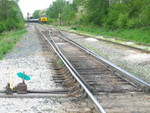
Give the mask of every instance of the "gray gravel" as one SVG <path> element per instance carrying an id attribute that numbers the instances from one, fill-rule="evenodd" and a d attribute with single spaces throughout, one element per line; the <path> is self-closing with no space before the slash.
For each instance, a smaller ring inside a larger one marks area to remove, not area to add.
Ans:
<path id="1" fill-rule="evenodd" d="M 4 60 L 0 61 L 0 75 L 4 75 L 2 76 L 0 76 L 0 80 L 2 80 L 0 83 L 2 83 L 0 89 L 1 90 L 3 90 L 6 85 L 10 80 L 11 79 L 13 86 L 15 86 L 22 81 L 18 76 L 17 78 L 17 73 L 21 72 L 25 72 L 28 75 L 30 75 L 31 79 L 30 81 L 26 81 L 29 90 L 37 90 L 42 89 L 40 90 L 52 89 L 56 89 L 56 85 L 52 80 L 52 73 L 50 69 L 49 69 L 50 67 L 46 62 L 44 57 L 42 55 L 42 47 L 35 33 L 34 34 L 34 30 L 33 26 L 32 26 L 28 28 L 29 33 L 19 42 L 16 45 L 14 49 L 10 53 L 6 54 Z M 11 74 L 11 78 L 10 76 Z"/>
<path id="2" fill-rule="evenodd" d="M 69 36 L 67 37 L 72 39 L 83 46 L 89 49 L 90 49 L 101 56 L 115 64 L 121 67 L 127 71 L 142 79 L 147 82 L 150 83 L 150 54 L 146 53 L 143 53 L 139 51 L 125 47 L 114 44 L 109 43 L 101 41 L 98 40 L 92 37 L 78 35 L 76 34 L 67 33 L 67 32 L 65 33 Z"/>
<path id="3" fill-rule="evenodd" d="M 0 98 L 0 105 L 1 113 L 92 113 L 89 108 L 85 107 L 87 106 L 87 103 L 83 102 L 71 102 L 66 100 L 68 99 L 58 98 Z"/>
<path id="4" fill-rule="evenodd" d="M 30 75 L 31 79 L 30 81 L 26 81 L 29 90 L 47 90 L 58 89 L 62 89 L 62 87 L 57 85 L 52 79 L 53 72 L 51 64 L 46 62 L 45 54 L 42 50 L 42 47 L 35 32 L 34 26 L 31 26 L 27 28 L 28 32 L 16 45 L 13 50 L 9 53 L 5 55 L 4 59 L 0 61 L 0 91 L 6 90 L 5 89 L 5 87 L 8 82 L 11 82 L 11 86 L 16 86 L 17 84 L 22 82 L 22 80 L 16 76 L 18 72 L 23 72 L 23 71 L 28 75 Z M 0 97 L 0 112 L 3 113 L 77 113 L 91 113 L 89 108 L 87 108 L 87 103 L 82 101 L 77 102 L 73 102 L 69 100 L 69 98 L 52 97 L 48 98 L 4 98 Z"/>

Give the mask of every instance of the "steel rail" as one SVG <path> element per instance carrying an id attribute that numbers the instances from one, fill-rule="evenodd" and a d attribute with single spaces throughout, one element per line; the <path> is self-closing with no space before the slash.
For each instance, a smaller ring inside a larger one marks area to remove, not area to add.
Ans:
<path id="1" fill-rule="evenodd" d="M 57 90 L 27 90 L 27 93 L 47 93 L 52 94 L 65 93 L 69 92 L 69 90 L 55 89 Z M 0 91 L 0 93 L 6 93 L 6 91 Z M 17 93 L 17 91 L 12 91 L 12 93 Z"/>
<path id="2" fill-rule="evenodd" d="M 127 45 L 122 43 L 118 43 L 113 41 L 109 41 L 109 40 L 101 39 L 96 37 L 94 38 L 98 40 L 105 41 L 105 42 L 112 43 L 112 44 L 117 44 L 117 45 L 126 46 L 126 47 L 133 48 L 133 49 L 139 50 L 146 53 L 150 53 L 150 50 L 143 49 L 139 47 L 131 46 L 130 45 Z M 131 42 L 135 43 L 135 44 L 144 45 L 144 46 L 150 46 L 150 44 L 142 43 L 139 42 L 139 43 L 138 42 L 130 41 Z M 121 41 L 129 41 L 129 40 L 123 40 L 124 39 L 114 38 L 114 39 L 121 40 Z M 84 35 L 84 34 L 78 34 L 83 36 L 88 36 L 88 35 Z M 65 30 L 62 30 L 62 31 L 66 31 L 67 33 L 68 31 Z M 109 37 L 107 37 L 105 36 L 106 38 L 109 38 Z M 74 31 L 73 33 L 75 33 Z M 69 31 L 70 32 L 70 31 Z M 111 38 L 110 38 L 111 39 Z"/>
<path id="3" fill-rule="evenodd" d="M 67 95 L 65 94 L 59 94 L 45 93 L 33 93 L 21 94 L 13 93 L 13 95 L 7 95 L 4 93 L 0 93 L 0 98 L 44 98 L 57 97 L 62 97 L 60 98 L 64 97 L 62 98 L 67 98 Z"/>
<path id="4" fill-rule="evenodd" d="M 51 42 L 48 40 L 42 32 L 40 32 L 45 39 L 51 46 L 55 52 L 56 52 L 59 57 L 63 62 L 70 72 L 75 78 L 83 88 L 88 95 L 94 103 L 99 111 L 101 113 L 106 113 L 106 111 L 104 109 L 96 99 L 86 86 L 80 79 L 78 75 L 77 76 L 77 72 L 76 74 L 74 69 L 73 71 L 73 67 L 63 54 L 61 52 L 50 35 L 49 35 L 51 39 Z"/>
<path id="5" fill-rule="evenodd" d="M 68 38 L 68 36 L 67 36 L 58 29 L 57 30 L 65 37 L 67 38 L 60 37 L 67 41 L 71 43 L 84 51 L 93 56 L 102 62 L 108 66 L 106 67 L 111 67 L 112 70 L 113 68 L 115 72 L 119 73 L 119 76 L 127 81 L 136 87 L 137 86 L 138 86 L 143 90 L 147 92 L 150 92 L 150 84 L 138 78 L 134 75 L 128 72 L 114 64 L 104 58 L 100 56 L 88 49 L 82 46 Z"/>
<path id="6" fill-rule="evenodd" d="M 121 43 L 119 43 L 107 40 L 96 38 L 98 40 L 104 41 L 110 43 L 119 45 L 123 46 L 134 49 L 141 51 L 141 52 L 150 53 L 150 50 L 143 49 L 139 47 L 132 46 Z"/>

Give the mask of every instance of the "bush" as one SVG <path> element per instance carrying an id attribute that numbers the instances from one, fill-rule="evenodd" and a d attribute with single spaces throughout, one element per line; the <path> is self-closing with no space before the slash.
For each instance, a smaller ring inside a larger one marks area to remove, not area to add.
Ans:
<path id="1" fill-rule="evenodd" d="M 53 23 L 58 21 L 55 19 L 48 18 L 48 22 L 47 20 L 48 23 Z"/>
<path id="2" fill-rule="evenodd" d="M 16 20 L 10 18 L 8 19 L 4 22 L 3 23 L 4 30 L 10 31 L 14 29 L 22 29 L 24 27 L 24 23 L 23 22 L 19 22 Z"/>
<path id="3" fill-rule="evenodd" d="M 119 14 L 119 16 L 116 22 L 117 26 L 117 27 L 121 28 L 125 28 L 126 26 L 126 25 L 128 18 L 128 14 L 127 13 L 125 14 Z"/>
<path id="4" fill-rule="evenodd" d="M 5 54 L 12 49 L 14 44 L 19 40 L 26 31 L 25 29 L 21 30 L 11 32 L 7 32 L 7 34 L 5 34 L 2 36 L 0 36 L 0 59 L 2 59 L 4 54 Z"/>
<path id="5" fill-rule="evenodd" d="M 16 29 L 16 22 L 12 19 L 7 19 L 6 22 L 6 27 L 8 31 L 13 30 L 11 29 Z"/>
<path id="6" fill-rule="evenodd" d="M 4 32 L 5 30 L 5 23 L 4 22 L 0 22 L 0 33 Z"/>

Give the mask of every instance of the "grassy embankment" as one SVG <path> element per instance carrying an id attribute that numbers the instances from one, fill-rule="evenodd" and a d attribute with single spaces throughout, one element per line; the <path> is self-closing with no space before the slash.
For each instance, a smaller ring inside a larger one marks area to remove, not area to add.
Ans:
<path id="1" fill-rule="evenodd" d="M 4 54 L 5 54 L 11 50 L 13 48 L 17 41 L 19 41 L 19 40 L 24 34 L 24 33 L 28 32 L 24 29 L 22 30 L 13 31 L 1 34 L 0 35 L 0 59 L 2 59 Z"/>
<path id="2" fill-rule="evenodd" d="M 108 30 L 103 28 L 97 27 L 90 27 L 80 26 L 76 28 L 78 29 L 77 30 L 91 33 L 99 35 L 114 37 L 121 38 L 119 39 L 124 39 L 137 42 L 145 43 L 150 44 L 150 26 L 149 28 L 133 29 L 128 29 L 112 30 Z"/>

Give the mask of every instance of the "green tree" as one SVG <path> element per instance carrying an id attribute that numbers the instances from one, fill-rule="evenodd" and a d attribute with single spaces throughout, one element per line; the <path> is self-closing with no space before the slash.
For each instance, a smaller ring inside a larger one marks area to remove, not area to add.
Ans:
<path id="1" fill-rule="evenodd" d="M 89 24 L 96 25 L 104 27 L 111 29 L 115 29 L 132 28 L 138 28 L 145 27 L 150 25 L 150 4 L 149 0 L 74 0 L 71 2 L 67 2 L 67 0 L 57 0 L 51 5 L 50 5 L 47 11 L 47 14 L 49 18 L 57 19 L 62 16 L 62 20 L 68 22 L 68 23 L 73 22 L 77 22 L 81 24 L 85 24 L 87 25 Z"/>
<path id="2" fill-rule="evenodd" d="M 33 18 L 39 18 L 40 17 L 39 12 L 40 14 L 40 10 L 35 10 L 33 14 Z"/>
<path id="3" fill-rule="evenodd" d="M 0 8 L 1 11 L 0 12 L 1 18 L 0 19 L 3 20 L 7 19 L 8 17 L 8 0 L 0 0 L 1 1 Z"/>
<path id="4" fill-rule="evenodd" d="M 110 3 L 106 17 L 104 17 L 103 21 L 103 25 L 108 28 L 116 29 L 117 28 L 138 28 L 146 26 L 149 26 L 150 22 L 150 11 L 149 13 L 150 8 L 150 4 L 149 0 L 120 0 L 112 0 Z"/>
<path id="5" fill-rule="evenodd" d="M 128 23 L 127 23 L 129 27 L 135 27 L 139 28 L 144 26 L 148 26 L 150 23 L 150 4 L 149 0 L 141 0 L 143 1 L 139 0 L 134 0 L 130 1 L 130 3 L 126 4 L 128 7 L 128 12 L 127 10 L 129 17 Z"/>
<path id="6" fill-rule="evenodd" d="M 126 25 L 126 21 L 128 20 L 126 20 L 128 16 L 127 11 L 128 9 L 126 5 L 122 3 L 117 0 L 116 0 L 112 2 L 111 2 L 110 6 L 109 6 L 107 15 L 103 18 L 103 24 L 105 27 L 114 29 L 118 27 L 124 27 Z"/>
<path id="7" fill-rule="evenodd" d="M 0 0 L 0 10 L 1 8 L 0 13 L 0 27 L 1 31 L 0 29 L 1 32 L 5 30 L 9 30 L 21 28 L 24 26 L 24 21 L 23 17 L 22 12 L 21 12 L 17 2 L 19 1 L 17 0 Z"/>
<path id="8" fill-rule="evenodd" d="M 146 0 L 144 4 L 143 3 L 143 7 L 139 15 L 139 21 L 142 27 L 145 26 L 150 26 L 150 4 L 149 0 Z"/>
<path id="9" fill-rule="evenodd" d="M 75 4 L 73 3 L 69 3 L 69 2 L 63 7 L 62 12 L 62 20 L 66 21 L 70 24 L 71 21 L 76 21 L 74 20 L 76 15 L 77 9 Z"/>
<path id="10" fill-rule="evenodd" d="M 61 13 L 63 8 L 64 8 L 67 3 L 65 0 L 55 0 L 57 1 L 53 2 L 53 4 L 49 6 L 49 7 L 47 11 L 47 13 L 46 13 L 49 18 L 58 19 L 59 15 L 59 13 Z"/>
<path id="11" fill-rule="evenodd" d="M 103 19 L 106 15 L 108 10 L 109 4 L 109 0 L 87 0 L 86 3 L 86 5 L 85 5 L 87 9 L 87 14 L 88 16 L 87 17 L 89 22 L 92 23 L 100 25 L 102 25 L 102 21 Z"/>

